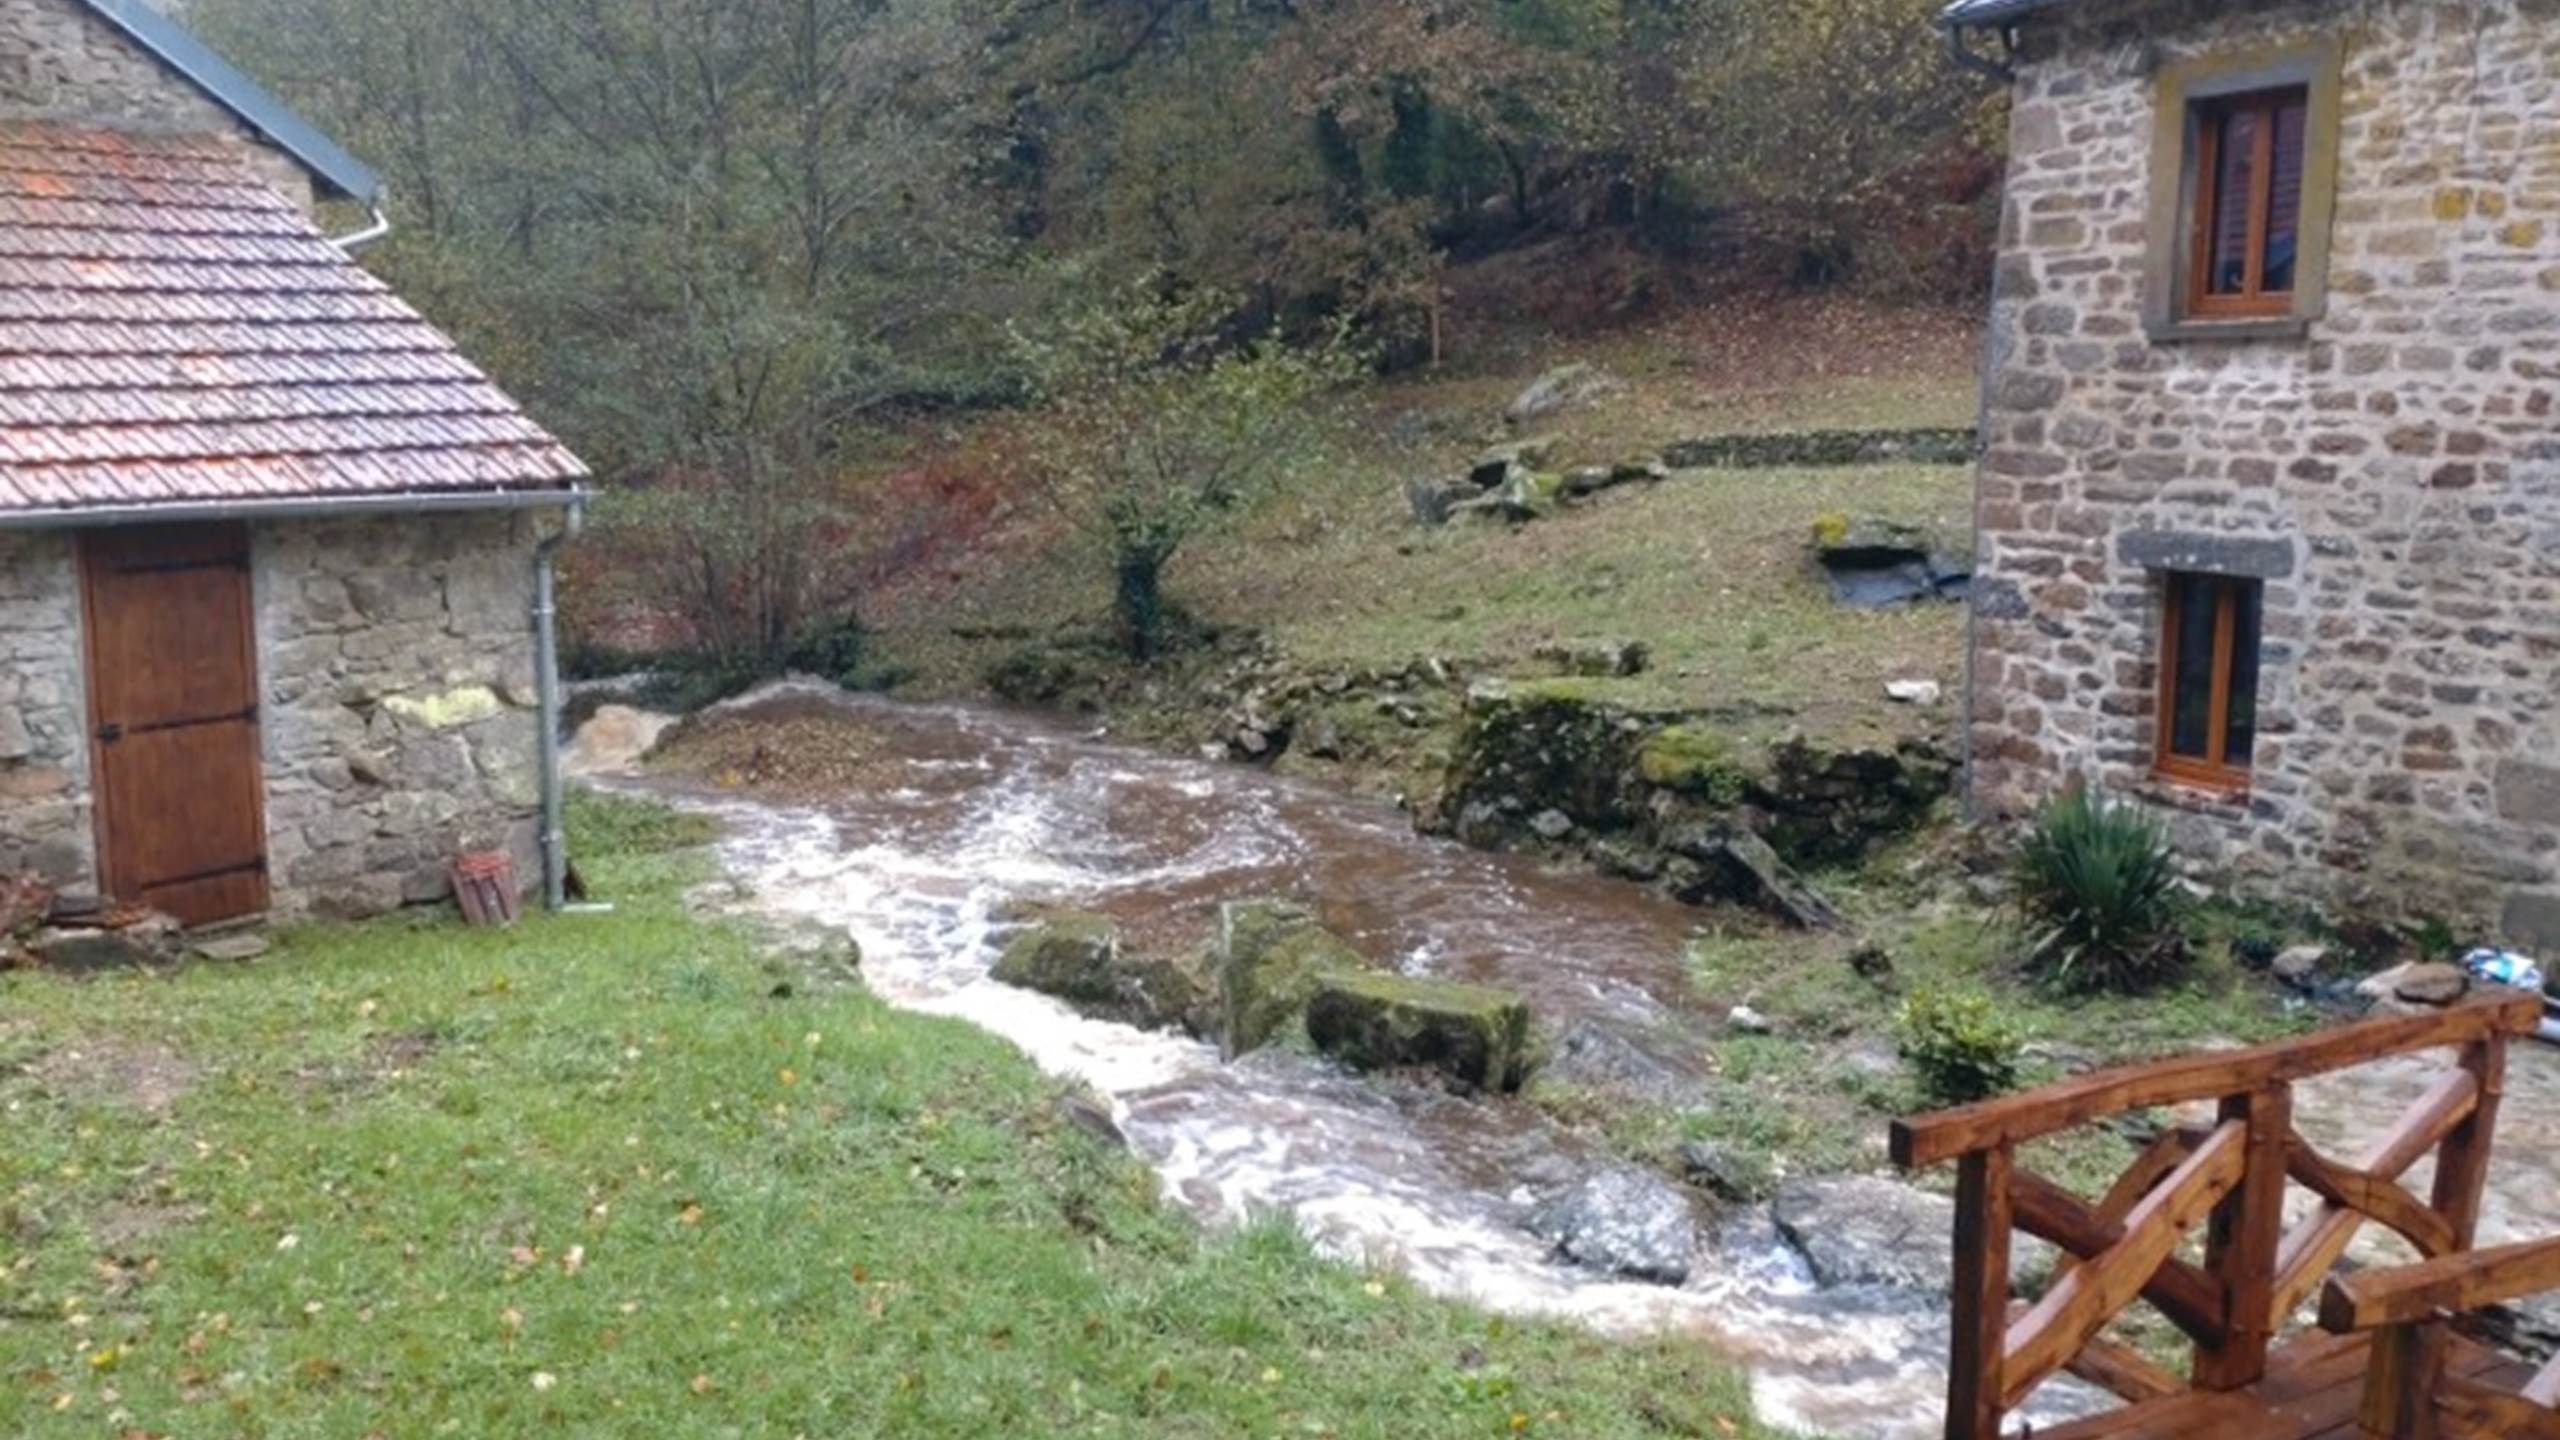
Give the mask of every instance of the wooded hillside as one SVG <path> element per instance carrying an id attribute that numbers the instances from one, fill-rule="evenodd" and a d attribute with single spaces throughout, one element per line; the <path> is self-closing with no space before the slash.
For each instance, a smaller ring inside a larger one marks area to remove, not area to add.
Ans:
<path id="1" fill-rule="evenodd" d="M 1428 358 L 1445 267 L 1538 238 L 1615 230 L 1650 257 L 1713 261 L 1767 285 L 1851 283 L 1904 294 L 1961 291 L 1983 275 L 1994 97 L 1945 61 L 1926 0 L 664 0 L 196 0 L 190 21 L 387 175 L 400 228 L 377 263 L 542 408 L 607 476 L 676 464 L 795 464 L 891 413 L 1001 402 L 1015 392 L 1003 327 L 1092 301 L 1139 275 L 1219 288 L 1286 322 L 1355 316 L 1392 364 Z"/>

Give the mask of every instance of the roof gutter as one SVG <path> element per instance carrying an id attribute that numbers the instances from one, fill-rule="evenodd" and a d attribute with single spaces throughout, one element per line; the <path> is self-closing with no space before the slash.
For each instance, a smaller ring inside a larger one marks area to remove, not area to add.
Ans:
<path id="1" fill-rule="evenodd" d="M 2013 66 L 2003 60 L 1994 60 L 1974 50 L 1966 38 L 1969 30 L 1976 27 L 1966 22 L 1948 20 L 1941 25 L 1949 54 L 1958 67 L 1984 76 L 2004 86 L 2014 84 L 2017 77 Z M 1997 29 L 2004 55 L 2014 56 L 2016 47 L 2015 27 L 2000 24 Z"/>
<path id="2" fill-rule="evenodd" d="M 588 492 L 574 485 L 564 489 L 480 492 L 413 492 L 335 497 L 302 497 L 286 499 L 155 502 L 0 513 L 0 531 L 86 529 L 140 524 L 309 519 L 356 515 L 396 515 L 582 508 Z"/>

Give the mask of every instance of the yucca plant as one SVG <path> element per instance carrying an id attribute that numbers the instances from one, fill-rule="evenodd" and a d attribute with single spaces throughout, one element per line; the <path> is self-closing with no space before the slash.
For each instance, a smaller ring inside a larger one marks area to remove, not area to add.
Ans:
<path id="1" fill-rule="evenodd" d="M 2017 863 L 2017 894 L 2027 927 L 2026 970 L 2065 989 L 2127 993 L 2150 989 L 2179 975 L 2191 955 L 2182 924 L 2182 900 L 2165 833 L 2153 820 L 2130 806 L 2109 805 L 2076 788 L 2048 805 L 2024 841 Z"/>

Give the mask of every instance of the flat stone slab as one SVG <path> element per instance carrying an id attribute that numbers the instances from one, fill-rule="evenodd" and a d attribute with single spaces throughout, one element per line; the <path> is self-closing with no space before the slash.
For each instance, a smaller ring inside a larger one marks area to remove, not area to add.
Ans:
<path id="1" fill-rule="evenodd" d="M 1437 1071 L 1466 1086 L 1482 1089 L 1517 1089 L 1527 1070 L 1528 1009 L 1518 996 L 1506 991 L 1463 983 L 1364 971 L 1329 974 L 1318 982 L 1307 1003 L 1307 1034 L 1315 1048 L 1361 1070 L 1426 1069 Z"/>

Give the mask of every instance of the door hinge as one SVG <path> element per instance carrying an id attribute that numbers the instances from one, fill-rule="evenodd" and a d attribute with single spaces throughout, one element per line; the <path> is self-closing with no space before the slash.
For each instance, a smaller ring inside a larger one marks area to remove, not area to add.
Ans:
<path id="1" fill-rule="evenodd" d="M 121 739 L 124 732 L 120 724 L 113 722 L 106 722 L 97 727 L 96 738 L 103 742 L 113 742 Z"/>

